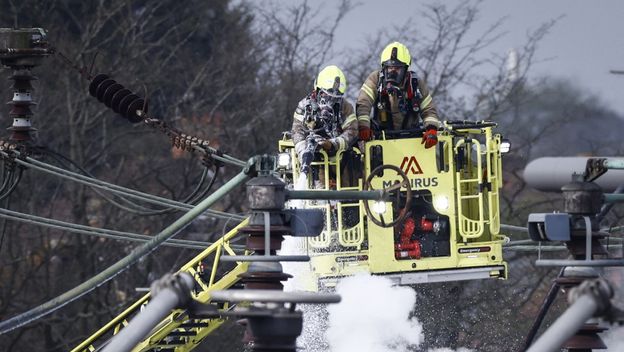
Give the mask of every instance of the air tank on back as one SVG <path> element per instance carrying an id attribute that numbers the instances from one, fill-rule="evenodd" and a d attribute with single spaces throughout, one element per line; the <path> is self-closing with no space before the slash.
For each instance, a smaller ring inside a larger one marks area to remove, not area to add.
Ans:
<path id="1" fill-rule="evenodd" d="M 587 161 L 590 157 L 543 157 L 531 161 L 526 166 L 523 175 L 525 182 L 531 187 L 540 191 L 553 192 L 560 192 L 562 187 L 572 181 L 572 174 L 583 174 L 585 170 Z M 620 184 L 624 184 L 624 170 L 610 170 L 595 181 L 602 189 L 605 192 L 613 192 Z"/>

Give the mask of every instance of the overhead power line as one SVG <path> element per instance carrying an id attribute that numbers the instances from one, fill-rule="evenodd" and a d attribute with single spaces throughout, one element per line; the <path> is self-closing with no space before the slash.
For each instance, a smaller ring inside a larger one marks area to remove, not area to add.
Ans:
<path id="1" fill-rule="evenodd" d="M 0 217 L 11 220 L 70 232 L 119 240 L 140 242 L 144 243 L 154 238 L 152 236 L 133 233 L 106 229 L 91 227 L 83 225 L 75 224 L 33 215 L 22 213 L 0 208 Z M 182 248 L 203 250 L 213 243 L 207 242 L 178 239 L 171 239 L 164 242 L 163 245 Z M 245 247 L 241 245 L 237 246 L 232 245 L 233 248 L 244 249 Z"/>
<path id="2" fill-rule="evenodd" d="M 188 211 L 194 207 L 188 204 L 153 195 L 116 185 L 80 174 L 39 161 L 30 157 L 26 157 L 24 161 L 20 158 L 14 158 L 15 162 L 25 167 L 33 169 L 86 185 L 92 187 L 127 197 L 137 199 L 149 203 L 172 208 L 183 211 Z M 243 220 L 244 216 L 207 209 L 205 215 L 217 218 L 226 219 Z M 0 152 L 3 157 L 9 157 L 9 154 L 5 152 Z"/>
<path id="3" fill-rule="evenodd" d="M 53 312 L 88 293 L 117 276 L 139 260 L 157 248 L 164 242 L 175 236 L 178 232 L 182 230 L 217 201 L 227 194 L 235 187 L 245 182 L 249 177 L 243 172 L 241 172 L 212 194 L 205 199 L 192 209 L 159 233 L 146 243 L 134 249 L 131 253 L 114 264 L 93 277 L 61 295 L 50 300 L 28 311 L 8 319 L 0 322 L 0 334 L 4 334 L 38 319 Z"/>
<path id="4" fill-rule="evenodd" d="M 123 197 L 118 195 L 111 196 L 105 192 L 96 188 L 92 188 L 93 191 L 115 206 L 119 208 L 138 215 L 145 216 L 161 215 L 178 210 L 170 207 L 162 209 L 150 209 Z M 207 185 L 204 184 L 208 175 L 209 167 L 205 166 L 201 175 L 200 179 L 195 188 L 189 195 L 178 201 L 189 204 L 195 204 L 206 196 L 213 187 L 220 169 L 220 165 L 215 162 L 215 169 L 211 178 Z M 37 151 L 53 159 L 66 169 L 70 170 L 73 168 L 85 175 L 95 179 L 95 177 L 74 161 L 64 155 L 54 151 L 46 147 L 35 147 Z M 114 197 L 118 197 L 122 201 L 126 202 L 128 205 L 124 205 L 115 200 Z"/>

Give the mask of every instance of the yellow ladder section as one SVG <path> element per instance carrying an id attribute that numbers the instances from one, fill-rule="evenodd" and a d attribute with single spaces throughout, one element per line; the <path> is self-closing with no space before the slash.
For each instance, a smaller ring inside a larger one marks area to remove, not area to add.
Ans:
<path id="1" fill-rule="evenodd" d="M 499 190 L 502 186 L 501 178 L 502 176 L 502 166 L 500 150 L 501 139 L 500 135 L 496 135 L 493 139 L 491 129 L 487 129 L 486 134 L 487 182 L 491 185 L 488 194 L 488 200 L 489 230 L 492 235 L 498 235 L 500 232 L 500 211 Z"/>
<path id="2" fill-rule="evenodd" d="M 481 236 L 484 232 L 484 196 L 481 188 L 483 183 L 482 174 L 483 176 L 481 146 L 478 140 L 470 139 L 467 143 L 467 139 L 460 139 L 455 146 L 455 153 L 459 154 L 459 148 L 465 145 L 467 158 L 464 171 L 468 176 L 463 178 L 461 170 L 456 170 L 457 196 L 458 217 L 460 234 L 464 239 L 477 238 Z M 471 158 L 473 145 L 475 147 L 476 157 L 476 173 L 474 172 Z M 469 214 L 470 209 L 477 213 Z M 466 206 L 470 204 L 474 206 Z"/>
<path id="3" fill-rule="evenodd" d="M 499 190 L 502 186 L 501 180 L 502 172 L 501 154 L 499 150 L 501 141 L 500 135 L 492 136 L 492 128 L 484 128 L 486 145 L 483 147 L 477 139 L 460 139 L 455 146 L 455 152 L 459 154 L 459 148 L 464 145 L 467 151 L 467 161 L 463 171 L 467 176 L 463 178 L 461 170 L 456 170 L 457 198 L 459 225 L 459 233 L 464 239 L 477 238 L 484 234 L 487 224 L 490 235 L 498 235 L 500 231 L 500 213 Z M 473 148 L 477 160 L 471 160 Z"/>
<path id="4" fill-rule="evenodd" d="M 132 350 L 136 352 L 158 350 L 179 352 L 192 350 L 200 344 L 203 339 L 225 322 L 225 319 L 212 316 L 191 316 L 188 311 L 179 309 L 174 311 L 155 328 L 150 333 L 142 342 Z M 239 281 L 239 275 L 247 271 L 248 262 L 238 262 L 233 269 L 217 278 L 221 255 L 225 253 L 232 255 L 236 254 L 230 245 L 230 241 L 239 234 L 239 229 L 248 224 L 248 219 L 246 219 L 181 268 L 178 272 L 187 272 L 195 279 L 195 289 L 192 295 L 194 300 L 204 304 L 209 304 L 211 300 L 211 291 L 228 289 Z M 140 312 L 141 308 L 149 302 L 150 295 L 149 292 L 71 351 L 80 352 L 94 351 L 128 325 L 129 320 Z M 218 311 L 225 311 L 232 308 L 226 304 L 212 306 Z M 212 260 L 209 275 L 206 279 L 205 262 Z"/>
<path id="5" fill-rule="evenodd" d="M 323 205 L 310 205 L 309 208 L 320 208 L 324 210 L 325 216 L 325 228 L 318 237 L 308 237 L 308 244 L 311 248 L 322 249 L 327 248 L 332 244 L 332 240 L 337 238 L 339 245 L 347 247 L 356 247 L 359 249 L 364 240 L 363 200 L 356 203 L 346 203 L 338 202 L 334 205 L 335 209 L 327 203 L 323 203 Z M 336 180 L 336 190 L 362 190 L 362 179 L 358 180 L 358 184 L 354 186 L 343 186 L 342 181 L 342 174 L 341 163 L 344 150 L 339 150 L 334 158 L 330 158 L 324 150 L 319 151 L 323 159 L 313 162 L 312 165 L 321 168 L 324 174 L 324 181 L 323 190 L 330 190 L 329 182 L 330 168 L 334 168 L 334 173 Z M 358 217 L 356 225 L 348 228 L 344 225 L 343 212 L 346 209 L 357 209 Z M 354 147 L 355 152 L 360 154 L 358 149 Z M 337 226 L 335 231 L 332 229 L 332 225 Z"/>

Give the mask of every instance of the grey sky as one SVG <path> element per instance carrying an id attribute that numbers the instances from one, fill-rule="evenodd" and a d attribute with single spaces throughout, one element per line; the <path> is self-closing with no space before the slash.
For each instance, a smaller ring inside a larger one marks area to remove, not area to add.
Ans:
<path id="1" fill-rule="evenodd" d="M 511 48 L 520 46 L 525 42 L 527 33 L 541 24 L 563 15 L 547 37 L 540 43 L 537 54 L 538 61 L 533 68 L 531 76 L 551 75 L 570 79 L 578 83 L 579 87 L 597 96 L 620 115 L 624 116 L 624 75 L 613 75 L 608 72 L 612 69 L 624 70 L 624 24 L 624 1 L 616 0 L 588 1 L 580 0 L 484 0 L 481 5 L 481 18 L 474 29 L 478 32 L 502 17 L 508 16 L 502 28 L 508 33 L 489 49 L 503 55 Z M 336 41 L 336 48 L 355 47 L 363 45 L 366 38 L 382 27 L 391 27 L 393 23 L 403 23 L 423 9 L 424 5 L 432 1 L 400 0 L 384 2 L 369 0 L 360 0 L 361 5 L 351 12 L 339 26 Z M 457 4 L 458 0 L 439 1 L 451 7 Z M 326 2 L 325 10 L 332 10 L 331 2 Z"/>

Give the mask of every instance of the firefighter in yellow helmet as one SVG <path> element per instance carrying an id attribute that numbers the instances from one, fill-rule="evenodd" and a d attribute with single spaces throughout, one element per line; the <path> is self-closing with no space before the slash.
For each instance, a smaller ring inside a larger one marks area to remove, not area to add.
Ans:
<path id="1" fill-rule="evenodd" d="M 338 150 L 345 150 L 353 146 L 357 140 L 358 134 L 357 119 L 352 104 L 345 100 L 343 96 L 346 90 L 347 83 L 344 73 L 336 66 L 332 65 L 324 68 L 320 71 L 314 83 L 314 90 L 299 102 L 294 114 L 294 119 L 292 127 L 292 138 L 302 166 L 301 171 L 307 174 L 310 170 L 310 164 L 319 148 L 324 149 L 330 156 L 335 154 Z"/>
<path id="2" fill-rule="evenodd" d="M 381 70 L 376 70 L 369 75 L 360 90 L 356 104 L 356 111 L 358 119 L 360 139 L 366 141 L 372 139 L 373 133 L 382 130 L 402 130 L 419 128 L 421 123 L 424 130 L 422 142 L 427 149 L 437 144 L 437 129 L 440 124 L 429 90 L 424 82 L 418 78 L 414 72 L 408 70 L 412 59 L 406 46 L 398 42 L 392 42 L 384 48 L 381 54 Z"/>

